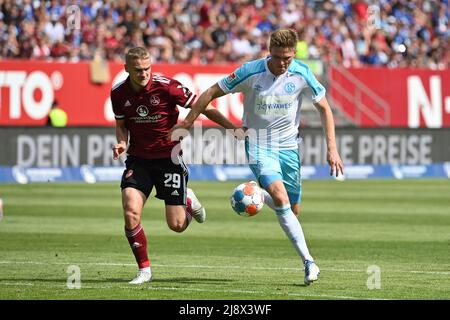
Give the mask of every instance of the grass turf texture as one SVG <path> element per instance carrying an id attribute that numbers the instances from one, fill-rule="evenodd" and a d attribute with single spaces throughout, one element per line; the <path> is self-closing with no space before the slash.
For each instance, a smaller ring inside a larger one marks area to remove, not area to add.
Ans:
<path id="1" fill-rule="evenodd" d="M 193 222 L 183 234 L 171 232 L 166 225 L 163 210 L 163 202 L 152 197 L 144 209 L 143 224 L 148 239 L 154 282 L 140 286 L 132 286 L 126 283 L 135 276 L 137 268 L 123 230 L 123 221 L 118 184 L 58 184 L 0 185 L 0 196 L 4 201 L 5 216 L 0 222 L 0 299 L 293 299 L 450 299 L 450 184 L 448 180 L 378 180 L 336 182 L 338 181 L 304 181 L 302 212 L 300 218 L 310 250 L 321 269 L 319 281 L 308 287 L 303 285 L 303 269 L 293 247 L 282 231 L 273 213 L 266 207 L 256 217 L 240 217 L 232 212 L 229 202 L 230 193 L 239 182 L 190 182 L 191 186 L 207 209 L 207 221 L 202 225 Z M 81 273 L 81 289 L 67 289 L 67 279 L 72 274 L 67 272 L 70 265 L 79 266 Z M 374 266 L 380 268 L 381 289 L 368 289 L 367 282 L 373 283 L 373 274 L 366 271 Z"/>

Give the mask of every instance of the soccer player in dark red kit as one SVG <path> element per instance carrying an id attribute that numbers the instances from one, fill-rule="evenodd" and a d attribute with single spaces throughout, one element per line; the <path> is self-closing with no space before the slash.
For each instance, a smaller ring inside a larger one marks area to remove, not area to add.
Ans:
<path id="1" fill-rule="evenodd" d="M 113 87 L 111 91 L 111 99 L 116 121 L 116 131 L 117 143 L 113 148 L 113 156 L 115 160 L 127 150 L 126 168 L 123 174 L 121 183 L 123 211 L 125 222 L 125 233 L 137 262 L 139 269 L 137 276 L 129 284 L 140 284 L 151 281 L 152 276 L 147 249 L 147 239 L 141 224 L 141 216 L 144 205 L 154 187 L 157 189 L 156 197 L 165 201 L 166 220 L 170 229 L 176 232 L 183 232 L 188 226 L 193 216 L 198 223 L 204 223 L 206 216 L 205 210 L 191 189 L 187 188 L 188 174 L 187 168 L 175 148 L 180 141 L 171 141 L 166 138 L 170 129 L 177 123 L 179 112 L 177 106 L 190 108 L 195 99 L 195 94 L 176 80 L 156 75 L 151 73 L 151 57 L 148 51 L 140 46 L 127 51 L 125 69 L 129 75 L 127 79 Z M 234 128 L 233 124 L 214 108 L 210 105 L 204 113 L 208 118 L 226 128 Z"/>

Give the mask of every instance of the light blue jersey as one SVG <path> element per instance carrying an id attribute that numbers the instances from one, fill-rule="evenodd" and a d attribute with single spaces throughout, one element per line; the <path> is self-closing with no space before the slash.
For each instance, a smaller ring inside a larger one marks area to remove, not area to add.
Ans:
<path id="1" fill-rule="evenodd" d="M 246 153 L 250 168 L 255 175 L 259 183 L 267 192 L 264 197 L 267 204 L 272 203 L 271 207 L 276 213 L 280 225 L 305 264 L 305 284 L 317 280 L 318 268 L 309 252 L 301 226 L 293 211 L 298 210 L 301 199 L 301 166 L 298 148 L 298 129 L 300 121 L 301 91 L 307 86 L 311 87 L 313 94 L 313 102 L 319 102 L 325 95 L 325 89 L 316 79 L 309 68 L 301 62 L 293 60 L 285 73 L 275 77 L 270 71 L 267 64 L 270 58 L 252 61 L 244 64 L 227 77 L 219 81 L 218 85 L 226 94 L 240 92 L 244 93 L 244 104 L 243 125 L 248 128 L 245 144 Z M 284 203 L 284 196 L 274 200 L 275 192 L 270 186 L 279 186 L 279 180 L 283 183 L 290 203 Z"/>
<path id="2" fill-rule="evenodd" d="M 229 75 L 217 83 L 225 93 L 243 92 L 244 96 L 243 126 L 249 129 L 246 140 L 246 153 L 250 167 L 262 187 L 266 189 L 272 183 L 277 180 L 282 180 L 286 188 L 291 204 L 300 203 L 301 197 L 300 157 L 298 150 L 298 129 L 300 121 L 301 91 L 308 86 L 313 90 L 312 102 L 319 102 L 325 95 L 325 89 L 316 79 L 309 67 L 297 60 L 293 60 L 288 69 L 283 75 L 276 76 L 271 73 L 267 64 L 269 58 L 264 58 L 246 63 Z"/>
<path id="3" fill-rule="evenodd" d="M 301 91 L 308 86 L 312 89 L 314 102 L 321 100 L 325 95 L 326 90 L 317 80 L 307 65 L 297 60 L 293 60 L 288 69 L 284 74 L 276 76 L 271 73 L 267 64 L 269 58 L 263 58 L 246 63 L 237 69 L 233 73 L 219 81 L 218 85 L 226 94 L 240 92 L 244 93 L 244 102 L 243 125 L 256 133 L 259 146 L 263 142 L 268 144 L 267 147 L 271 149 L 288 150 L 298 148 L 298 129 L 300 121 Z M 250 144 L 253 139 L 250 135 Z"/>

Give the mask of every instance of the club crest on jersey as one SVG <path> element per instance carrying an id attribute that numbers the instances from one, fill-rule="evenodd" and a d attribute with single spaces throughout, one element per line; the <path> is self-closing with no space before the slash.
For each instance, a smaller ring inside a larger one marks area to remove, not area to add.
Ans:
<path id="1" fill-rule="evenodd" d="M 136 110 L 137 114 L 142 117 L 143 117 L 147 116 L 149 112 L 147 107 L 144 105 L 140 105 Z"/>
<path id="2" fill-rule="evenodd" d="M 290 83 L 285 84 L 284 88 L 287 93 L 291 93 L 295 91 L 295 84 L 292 82 L 288 82 Z"/>
<path id="3" fill-rule="evenodd" d="M 150 98 L 150 102 L 152 106 L 156 106 L 159 105 L 160 101 L 159 97 L 157 96 L 151 96 Z"/>

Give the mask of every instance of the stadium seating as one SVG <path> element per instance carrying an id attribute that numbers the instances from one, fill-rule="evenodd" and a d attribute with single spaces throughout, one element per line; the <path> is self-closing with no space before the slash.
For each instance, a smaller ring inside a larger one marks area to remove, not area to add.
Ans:
<path id="1" fill-rule="evenodd" d="M 20 58 L 77 62 L 81 60 L 90 60 L 96 54 L 101 54 L 105 59 L 120 61 L 127 48 L 138 45 L 149 47 L 157 62 L 186 62 L 192 64 L 239 62 L 268 55 L 267 42 L 269 32 L 279 27 L 290 27 L 297 30 L 300 37 L 298 58 L 321 59 L 324 63 L 356 67 L 363 65 L 398 67 L 444 69 L 450 67 L 449 28 L 449 10 L 448 1 L 418 1 L 390 0 L 378 1 L 379 5 L 371 5 L 369 0 L 299 1 L 288 0 L 282 1 L 190 1 L 186 0 L 174 1 L 151 0 L 111 1 L 107 0 L 87 1 L 3 1 L 0 7 L 0 49 L 2 58 Z"/>

